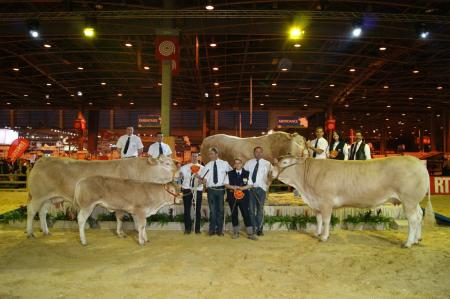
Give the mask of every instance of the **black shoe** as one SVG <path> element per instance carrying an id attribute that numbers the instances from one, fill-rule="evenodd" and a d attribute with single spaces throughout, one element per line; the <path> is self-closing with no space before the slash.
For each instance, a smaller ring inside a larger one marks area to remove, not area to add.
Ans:
<path id="1" fill-rule="evenodd" d="M 221 237 L 225 235 L 224 234 L 223 232 L 217 232 L 217 235 Z"/>
<path id="2" fill-rule="evenodd" d="M 216 234 L 215 233 L 210 231 L 208 232 L 208 236 L 212 236 Z"/>
<path id="3" fill-rule="evenodd" d="M 184 231 L 184 234 L 187 235 L 191 234 L 191 231 Z"/>
<path id="4" fill-rule="evenodd" d="M 257 234 L 259 236 L 264 236 L 264 235 L 263 231 L 258 231 Z"/>
<path id="5" fill-rule="evenodd" d="M 201 232 L 199 231 L 195 231 L 195 234 L 201 234 Z"/>

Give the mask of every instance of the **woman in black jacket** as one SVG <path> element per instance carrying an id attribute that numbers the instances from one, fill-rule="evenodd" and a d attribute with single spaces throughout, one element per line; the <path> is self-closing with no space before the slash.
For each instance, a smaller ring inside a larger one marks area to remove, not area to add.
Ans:
<path id="1" fill-rule="evenodd" d="M 341 160 L 348 160 L 348 146 L 345 142 L 340 132 L 334 131 L 333 134 L 333 140 L 330 145 L 329 147 L 328 154 L 328 158 L 332 159 Z"/>

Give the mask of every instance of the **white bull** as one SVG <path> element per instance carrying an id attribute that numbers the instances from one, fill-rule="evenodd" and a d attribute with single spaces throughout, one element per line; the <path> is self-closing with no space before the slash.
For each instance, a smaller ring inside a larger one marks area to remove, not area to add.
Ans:
<path id="1" fill-rule="evenodd" d="M 272 170 L 272 176 L 297 189 L 301 194 L 303 200 L 313 209 L 317 211 L 317 236 L 320 236 L 322 241 L 326 241 L 329 236 L 330 220 L 333 208 L 347 207 L 366 208 L 376 207 L 386 202 L 401 202 L 409 224 L 409 231 L 408 238 L 404 246 L 409 247 L 413 244 L 417 244 L 421 239 L 421 225 L 423 214 L 419 204 L 427 193 L 429 199 L 429 175 L 425 166 L 419 159 L 409 156 L 403 156 L 361 161 L 320 160 L 289 157 L 282 158 Z M 428 207 L 432 210 L 430 200 Z"/>
<path id="2" fill-rule="evenodd" d="M 132 214 L 137 224 L 139 235 L 139 244 L 142 245 L 148 241 L 146 230 L 146 217 L 156 214 L 158 210 L 167 205 L 178 203 L 180 202 L 174 184 L 161 184 L 101 176 L 92 176 L 81 179 L 76 185 L 74 199 L 75 204 L 79 207 L 78 220 L 80 234 L 80 238 L 82 245 L 87 245 L 84 228 L 86 221 L 92 212 L 96 205 L 100 205 L 111 211 L 116 211 L 122 215 L 124 211 Z"/>
<path id="3" fill-rule="evenodd" d="M 29 194 L 29 201 L 27 207 L 27 237 L 34 237 L 32 229 L 32 222 L 35 215 L 39 210 L 41 229 L 44 235 L 49 235 L 46 219 L 47 210 L 51 204 L 57 203 L 65 201 L 73 203 L 74 191 L 76 183 L 81 179 L 88 176 L 99 175 L 107 175 L 112 177 L 116 177 L 141 180 L 158 183 L 167 183 L 173 180 L 176 175 L 177 169 L 175 164 L 171 158 L 162 157 L 157 159 L 149 158 L 133 158 L 120 160 L 98 161 L 88 161 L 60 158 L 49 157 L 39 159 L 30 173 L 28 180 Z"/>

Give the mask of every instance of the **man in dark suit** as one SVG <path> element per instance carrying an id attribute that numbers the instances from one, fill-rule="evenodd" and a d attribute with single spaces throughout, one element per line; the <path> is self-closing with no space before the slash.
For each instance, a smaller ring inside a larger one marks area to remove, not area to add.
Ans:
<path id="1" fill-rule="evenodd" d="M 257 240 L 257 239 L 254 233 L 250 216 L 249 205 L 249 193 L 248 189 L 250 189 L 252 185 L 248 185 L 249 177 L 249 172 L 242 168 L 243 166 L 242 159 L 235 159 L 234 169 L 228 172 L 228 174 L 225 180 L 225 187 L 227 190 L 227 199 L 229 203 L 231 211 L 231 216 L 233 228 L 233 233 L 232 238 L 236 240 L 239 236 L 239 230 L 238 209 L 240 209 L 247 231 L 248 238 L 252 240 Z"/>

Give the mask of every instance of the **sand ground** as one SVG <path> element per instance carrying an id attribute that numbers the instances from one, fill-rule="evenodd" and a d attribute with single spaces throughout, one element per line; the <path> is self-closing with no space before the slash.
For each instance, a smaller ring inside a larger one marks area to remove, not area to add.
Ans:
<path id="1" fill-rule="evenodd" d="M 228 234 L 224 237 L 198 235 L 184 235 L 180 232 L 168 231 L 149 232 L 150 243 L 143 247 L 137 246 L 135 234 L 130 232 L 129 238 L 119 239 L 109 230 L 87 230 L 89 246 L 83 247 L 79 244 L 78 233 L 74 230 L 52 230 L 53 236 L 43 238 L 39 232 L 35 240 L 26 240 L 23 231 L 3 226 L 0 230 L 0 298 L 241 298 L 450 298 L 450 227 L 431 228 L 425 231 L 422 245 L 403 250 L 399 245 L 406 239 L 406 233 L 397 231 L 359 232 L 340 230 L 333 232 L 330 240 L 326 243 L 319 242 L 308 234 L 297 232 L 269 232 L 257 242 L 242 238 L 233 241 Z"/>

